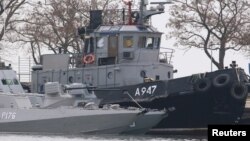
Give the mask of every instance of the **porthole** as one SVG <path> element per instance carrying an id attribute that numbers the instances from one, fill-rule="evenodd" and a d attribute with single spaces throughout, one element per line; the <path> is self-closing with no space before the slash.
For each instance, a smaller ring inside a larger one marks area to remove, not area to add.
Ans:
<path id="1" fill-rule="evenodd" d="M 112 79 L 113 77 L 113 73 L 111 72 L 109 72 L 107 76 L 109 78 L 107 79 Z"/>
<path id="2" fill-rule="evenodd" d="M 73 83 L 73 76 L 69 76 L 68 81 L 70 82 L 68 83 Z"/>

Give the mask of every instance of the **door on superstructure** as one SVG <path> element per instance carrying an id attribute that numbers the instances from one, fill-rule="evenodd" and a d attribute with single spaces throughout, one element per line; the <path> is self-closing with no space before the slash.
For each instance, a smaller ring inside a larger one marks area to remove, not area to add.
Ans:
<path id="1" fill-rule="evenodd" d="M 118 36 L 114 35 L 110 35 L 112 36 L 109 36 L 108 45 L 108 57 L 112 57 L 116 58 L 118 54 Z"/>

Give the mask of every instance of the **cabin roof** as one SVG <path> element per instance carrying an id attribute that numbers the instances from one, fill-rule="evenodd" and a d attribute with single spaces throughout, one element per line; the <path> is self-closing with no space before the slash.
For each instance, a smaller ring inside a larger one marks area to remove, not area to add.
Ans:
<path id="1" fill-rule="evenodd" d="M 104 26 L 99 26 L 95 31 L 95 33 L 121 33 L 125 32 L 142 33 L 162 33 L 158 31 L 154 28 L 149 26 L 131 25 L 104 25 L 106 26 L 102 25 Z"/>

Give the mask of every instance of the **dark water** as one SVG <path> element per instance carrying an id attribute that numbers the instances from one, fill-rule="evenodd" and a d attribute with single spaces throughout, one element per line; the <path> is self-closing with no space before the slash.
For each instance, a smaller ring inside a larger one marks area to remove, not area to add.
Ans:
<path id="1" fill-rule="evenodd" d="M 138 136 L 118 135 L 103 135 L 99 136 L 95 135 L 66 135 L 68 136 L 60 135 L 40 135 L 22 134 L 0 134 L 0 141 L 205 141 L 207 140 L 206 137 L 202 137 L 180 136 L 154 136 L 144 135 Z"/>

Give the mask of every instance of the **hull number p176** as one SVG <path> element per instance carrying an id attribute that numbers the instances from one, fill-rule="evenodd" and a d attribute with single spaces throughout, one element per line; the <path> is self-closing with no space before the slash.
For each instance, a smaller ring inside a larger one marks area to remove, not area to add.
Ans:
<path id="1" fill-rule="evenodd" d="M 16 113 L 14 112 L 2 112 L 1 117 L 0 116 L 1 120 L 14 120 L 16 117 Z"/>

